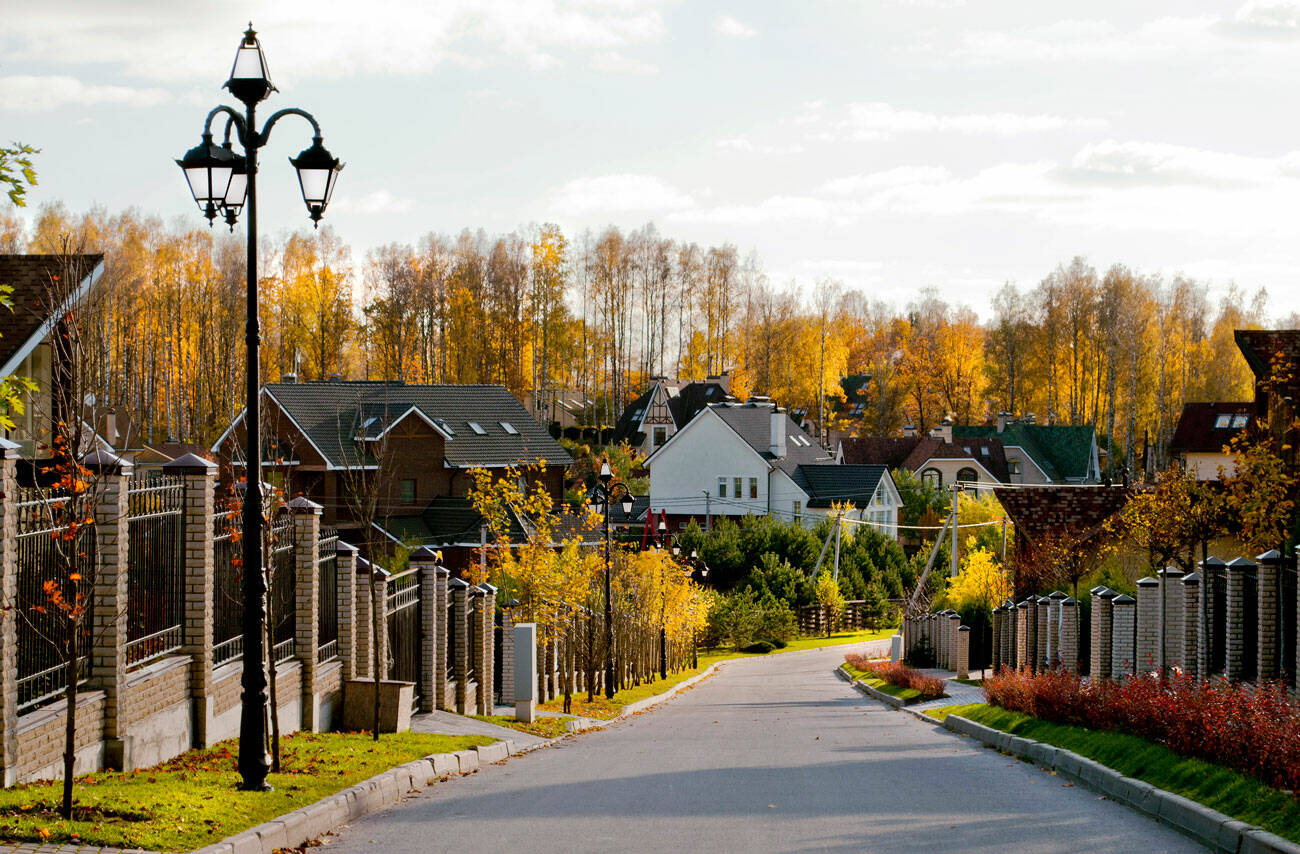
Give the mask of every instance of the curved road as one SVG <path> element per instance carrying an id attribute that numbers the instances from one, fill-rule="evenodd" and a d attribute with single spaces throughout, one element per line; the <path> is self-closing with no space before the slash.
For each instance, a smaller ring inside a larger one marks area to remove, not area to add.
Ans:
<path id="1" fill-rule="evenodd" d="M 1187 839 L 1085 789 L 1064 785 L 1061 779 L 866 699 L 831 673 L 845 651 L 841 648 L 738 660 L 657 709 L 463 777 L 426 788 L 422 794 L 355 823 L 327 842 L 332 852 L 483 851 L 503 852 L 904 851 L 1076 852 L 1081 851 L 1202 851 Z"/>

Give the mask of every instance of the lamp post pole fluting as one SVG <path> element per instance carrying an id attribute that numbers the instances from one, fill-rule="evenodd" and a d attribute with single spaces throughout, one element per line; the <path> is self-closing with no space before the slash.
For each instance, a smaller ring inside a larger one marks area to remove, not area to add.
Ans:
<path id="1" fill-rule="evenodd" d="M 320 127 L 311 115 L 294 107 L 273 113 L 259 133 L 256 127 L 256 105 L 274 91 L 261 47 L 251 23 L 240 42 L 231 75 L 224 87 L 245 106 L 243 116 L 229 106 L 219 106 L 208 113 L 201 143 L 179 160 L 197 204 L 211 224 L 221 213 L 232 230 L 242 209 L 247 211 L 246 328 L 245 482 L 242 524 L 243 669 L 238 767 L 242 790 L 269 790 L 266 780 L 269 769 L 266 732 L 267 678 L 264 670 L 266 589 L 262 535 L 264 526 L 260 447 L 259 362 L 260 329 L 257 294 L 257 194 L 258 154 L 279 119 L 290 114 L 305 118 L 314 129 L 313 145 L 290 161 L 297 171 L 302 194 L 312 221 L 318 223 L 331 197 L 341 164 L 323 148 Z M 211 123 L 222 112 L 227 116 L 227 144 L 219 148 L 212 143 Z M 245 154 L 240 158 L 228 145 L 232 125 Z"/>

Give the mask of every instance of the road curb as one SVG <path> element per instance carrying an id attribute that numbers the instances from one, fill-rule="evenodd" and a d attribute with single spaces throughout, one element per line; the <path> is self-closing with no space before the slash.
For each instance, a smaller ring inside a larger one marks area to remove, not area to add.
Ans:
<path id="1" fill-rule="evenodd" d="M 1300 846 L 1272 833 L 1232 818 L 1189 799 L 1126 776 L 1099 763 L 1065 749 L 1009 734 L 950 713 L 941 724 L 945 729 L 970 738 L 1009 754 L 1023 758 L 1113 799 L 1215 850 L 1245 854 L 1300 854 Z M 932 717 L 928 721 L 938 724 Z"/>
<path id="2" fill-rule="evenodd" d="M 664 701 L 689 688 L 711 675 L 723 666 L 733 661 L 744 660 L 742 659 L 727 659 L 714 663 L 700 673 L 681 682 L 664 692 L 626 705 L 619 714 L 610 720 L 617 720 L 631 715 Z"/>
<path id="3" fill-rule="evenodd" d="M 194 854 L 272 854 L 276 849 L 295 848 L 335 828 L 397 802 L 414 789 L 422 788 L 443 777 L 474 772 L 482 765 L 506 761 L 509 757 L 527 751 L 517 751 L 513 739 L 506 739 L 468 750 L 432 755 L 390 769 L 341 791 L 197 850 Z"/>

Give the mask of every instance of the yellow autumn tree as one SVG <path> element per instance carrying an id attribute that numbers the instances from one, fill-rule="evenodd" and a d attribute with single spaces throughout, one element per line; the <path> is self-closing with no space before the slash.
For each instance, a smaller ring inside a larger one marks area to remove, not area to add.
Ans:
<path id="1" fill-rule="evenodd" d="M 1009 574 L 989 550 L 981 548 L 968 553 L 963 561 L 958 575 L 949 580 L 946 595 L 951 608 L 962 611 L 972 606 L 977 606 L 985 610 L 989 610 L 1012 596 L 1013 590 Z"/>

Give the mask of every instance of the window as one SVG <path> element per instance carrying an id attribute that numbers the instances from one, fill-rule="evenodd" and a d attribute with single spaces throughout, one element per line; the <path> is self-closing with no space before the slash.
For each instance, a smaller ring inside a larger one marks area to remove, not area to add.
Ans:
<path id="1" fill-rule="evenodd" d="M 796 523 L 800 523 L 802 519 L 802 505 L 801 501 L 795 500 L 792 504 L 792 509 L 793 521 Z"/>
<path id="2" fill-rule="evenodd" d="M 724 477 L 718 477 L 718 498 L 727 498 L 727 479 Z"/>
<path id="3" fill-rule="evenodd" d="M 470 429 L 477 435 L 487 435 L 487 431 L 480 425 L 476 422 L 470 421 L 467 422 Z"/>
<path id="4" fill-rule="evenodd" d="M 981 455 L 987 457 L 990 455 L 990 451 L 989 446 L 985 445 L 980 447 Z"/>
<path id="5" fill-rule="evenodd" d="M 1235 428 L 1241 428 L 1247 426 L 1249 416 L 1244 414 L 1238 414 L 1233 416 L 1232 426 Z"/>
<path id="6" fill-rule="evenodd" d="M 1229 414 L 1219 414 L 1216 418 L 1214 426 L 1218 429 L 1228 428 L 1231 426 L 1232 416 Z"/>
<path id="7" fill-rule="evenodd" d="M 499 423 L 503 430 L 509 435 L 518 435 L 518 431 L 511 423 L 503 421 Z"/>
<path id="8" fill-rule="evenodd" d="M 759 495 L 758 488 L 758 479 L 752 476 L 749 480 L 749 497 L 751 500 L 758 499 Z"/>
<path id="9" fill-rule="evenodd" d="M 957 480 L 961 482 L 972 483 L 977 482 L 979 479 L 977 472 L 971 468 L 967 467 L 959 470 L 957 474 Z"/>
<path id="10" fill-rule="evenodd" d="M 416 481 L 413 479 L 403 479 L 400 483 L 400 494 L 402 503 L 413 503 L 416 499 Z"/>
<path id="11" fill-rule="evenodd" d="M 1021 460 L 1014 458 L 1009 458 L 1007 462 L 1008 466 L 1008 471 L 1010 475 L 1017 476 L 1021 474 Z"/>
<path id="12" fill-rule="evenodd" d="M 942 474 L 936 469 L 931 468 L 922 471 L 921 476 L 922 485 L 932 489 L 941 489 L 943 484 Z"/>
<path id="13" fill-rule="evenodd" d="M 733 477 L 733 496 L 738 499 L 743 497 L 742 488 L 742 477 Z"/>
<path id="14" fill-rule="evenodd" d="M 667 438 L 666 431 L 666 427 L 662 426 L 658 426 L 653 428 L 653 447 L 660 447 L 665 443 Z"/>

